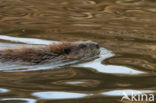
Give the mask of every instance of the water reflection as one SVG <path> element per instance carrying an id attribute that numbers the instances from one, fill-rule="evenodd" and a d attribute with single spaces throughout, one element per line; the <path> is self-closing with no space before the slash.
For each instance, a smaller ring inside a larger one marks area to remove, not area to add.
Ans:
<path id="1" fill-rule="evenodd" d="M 52 41 L 48 40 L 50 41 L 46 40 L 39 39 L 33 38 L 26 38 L 14 37 L 10 36 L 0 35 L 0 39 L 14 42 L 19 42 L 29 44 L 46 44 L 59 43 L 56 41 Z"/>
<path id="2" fill-rule="evenodd" d="M 2 88 L 0 88 L 0 93 L 5 93 L 10 91 L 10 90 Z"/>
<path id="3" fill-rule="evenodd" d="M 144 0 L 116 0 L 117 5 L 118 4 L 127 5 L 136 5 L 134 6 L 143 5 L 144 4 Z"/>
<path id="4" fill-rule="evenodd" d="M 36 99 L 22 98 L 7 98 L 3 99 L 0 99 L 0 101 L 5 102 L 5 101 L 9 103 L 14 102 L 12 101 L 16 101 L 16 103 L 36 103 L 38 101 Z"/>
<path id="5" fill-rule="evenodd" d="M 99 85 L 100 85 L 100 81 L 99 80 L 95 80 L 83 79 L 76 80 L 72 79 L 74 80 L 64 80 L 60 81 L 52 82 L 52 84 L 57 85 L 61 85 L 73 87 L 81 87 L 84 88 L 82 87 L 86 88 L 85 87 L 89 88 L 93 88 Z"/>
<path id="6" fill-rule="evenodd" d="M 110 91 L 101 93 L 102 95 L 115 96 L 122 96 L 126 94 L 127 95 L 133 95 L 131 94 L 135 95 L 149 93 L 154 93 L 154 91 L 150 90 L 114 90 Z"/>
<path id="7" fill-rule="evenodd" d="M 69 81 L 71 82 L 66 82 L 66 84 L 76 85 L 79 84 L 84 84 L 86 82 L 80 81 Z"/>
<path id="8" fill-rule="evenodd" d="M 79 93 L 65 92 L 61 92 L 53 91 L 50 91 L 46 92 L 37 92 L 32 94 L 32 95 L 41 99 L 68 99 L 81 98 L 92 95 L 90 94 Z"/>
<path id="9" fill-rule="evenodd" d="M 151 91 L 155 91 L 156 84 L 155 80 L 156 62 L 156 33 L 155 29 L 156 25 L 156 0 L 0 0 L 0 34 L 5 34 L 0 36 L 1 42 L 10 43 L 10 40 L 12 44 L 0 44 L 1 49 L 18 47 L 26 44 L 18 45 L 12 43 L 14 42 L 30 44 L 47 44 L 52 43 L 48 40 L 64 41 L 90 40 L 98 42 L 101 47 L 107 48 L 111 51 L 114 56 L 110 55 L 106 60 L 93 61 L 94 65 L 87 63 L 80 67 L 74 67 L 64 66 L 59 69 L 51 70 L 43 70 L 50 68 L 50 65 L 46 65 L 33 67 L 27 67 L 22 65 L 4 64 L 0 64 L 1 71 L 5 70 L 7 72 L 0 72 L 0 86 L 15 92 L 0 93 L 0 98 L 12 98 L 29 97 L 33 92 L 38 93 L 42 91 L 50 91 L 48 92 L 57 91 L 70 91 L 73 93 L 79 93 L 86 94 L 93 91 L 98 94 L 102 91 L 109 91 L 104 93 L 102 97 L 91 96 L 94 98 L 84 98 L 76 99 L 79 101 L 71 100 L 66 100 L 60 99 L 49 101 L 51 100 L 38 100 L 39 103 L 75 103 L 79 102 L 86 103 L 121 103 L 121 97 L 116 96 L 119 91 L 122 95 L 122 90 L 128 91 L 129 90 L 140 89 L 141 91 L 149 88 Z M 13 100 L 9 100 L 8 103 L 17 102 Z M 108 96 L 108 94 L 115 94 L 115 96 Z M 26 39 L 18 38 L 19 37 L 26 37 Z M 21 72 L 30 69 L 30 71 L 26 72 Z M 1 103 L 8 102 L 7 101 L 0 101 Z M 20 103 L 25 101 L 17 100 Z M 13 72 L 8 73 L 8 69 Z M 17 70 L 13 70 L 11 67 L 15 68 Z M 142 71 L 146 72 L 140 75 Z M 136 75 L 127 75 L 130 74 L 138 74 Z M 119 75 L 123 72 L 124 75 Z M 5 35 L 12 35 L 10 36 L 3 36 Z M 36 40 L 35 38 L 41 38 Z M 43 41 L 47 39 L 48 41 Z"/>

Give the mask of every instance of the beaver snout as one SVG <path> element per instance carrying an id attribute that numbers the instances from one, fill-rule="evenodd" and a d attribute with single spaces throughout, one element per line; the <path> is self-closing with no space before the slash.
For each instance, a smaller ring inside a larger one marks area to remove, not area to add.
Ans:
<path id="1" fill-rule="evenodd" d="M 92 54 L 98 54 L 99 52 L 99 44 L 95 42 L 89 41 L 81 43 L 80 43 L 77 49 L 76 50 L 76 51 L 83 50 L 84 52 L 83 51 L 84 55 L 85 53 L 89 54 L 87 53 Z M 82 53 L 82 51 L 80 52 Z"/>

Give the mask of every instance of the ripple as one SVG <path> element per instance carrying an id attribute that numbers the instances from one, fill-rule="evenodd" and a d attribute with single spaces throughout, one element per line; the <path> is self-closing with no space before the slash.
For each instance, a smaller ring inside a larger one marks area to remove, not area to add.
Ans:
<path id="1" fill-rule="evenodd" d="M 145 0 L 117 0 L 116 2 L 117 4 L 128 5 L 141 5 L 145 3 L 143 1 Z"/>
<path id="2" fill-rule="evenodd" d="M 89 12 L 85 12 L 81 14 L 76 14 L 71 16 L 72 19 L 76 19 L 78 20 L 81 19 L 79 20 L 85 19 L 89 19 L 93 18 L 93 14 Z"/>
<path id="3" fill-rule="evenodd" d="M 102 95 L 115 96 L 121 96 L 126 95 L 124 94 L 130 95 L 134 94 L 135 95 L 147 93 L 152 93 L 155 91 L 149 90 L 114 90 L 110 91 L 101 93 Z"/>
<path id="4" fill-rule="evenodd" d="M 10 90 L 2 88 L 0 88 L 0 93 L 6 93 L 10 91 Z"/>
<path id="5" fill-rule="evenodd" d="M 85 87 L 95 87 L 99 85 L 100 83 L 100 81 L 96 80 L 89 80 L 81 79 L 83 80 L 79 79 L 81 80 L 64 80 L 60 81 L 52 82 L 52 84 L 61 85 L 67 85 L 72 86 Z"/>
<path id="6" fill-rule="evenodd" d="M 82 81 L 69 81 L 71 82 L 66 82 L 66 84 L 76 85 L 79 84 L 84 84 L 86 82 Z"/>
<path id="7" fill-rule="evenodd" d="M 103 60 L 111 57 L 115 55 L 110 51 L 104 48 L 101 48 L 101 52 L 98 59 L 94 60 L 90 62 L 79 64 L 74 66 L 74 67 L 78 67 L 91 68 L 97 70 L 99 72 L 106 73 L 121 74 L 140 74 L 144 73 L 144 72 L 136 70 L 123 66 L 109 65 L 105 65 L 101 63 Z"/>
<path id="8" fill-rule="evenodd" d="M 136 93 L 139 89 L 148 88 L 155 89 L 155 72 L 149 72 L 151 71 L 155 71 L 155 61 L 156 55 L 155 48 L 155 42 L 156 10 L 156 0 L 0 0 L 0 34 L 1 34 L 31 37 L 48 38 L 48 40 L 45 40 L 33 38 L 21 38 L 9 36 L 5 37 L 0 35 L 0 41 L 4 42 L 13 41 L 12 44 L 0 44 L 0 48 L 2 45 L 2 49 L 23 46 L 30 44 L 50 44 L 54 41 L 47 41 L 50 40 L 72 40 L 70 41 L 79 40 L 91 40 L 99 42 L 102 47 L 106 47 L 111 50 L 104 49 L 101 51 L 107 51 L 104 55 L 97 59 L 86 63 L 78 64 L 78 68 L 72 68 L 68 66 L 64 68 L 56 69 L 61 65 L 55 65 L 56 71 L 53 69 L 53 64 L 49 64 L 32 66 L 28 66 L 17 64 L 0 64 L 1 74 L 1 78 L 0 85 L 5 88 L 16 91 L 14 93 L 10 92 L 3 94 L 1 88 L 0 89 L 0 98 L 5 98 L 9 100 L 0 101 L 1 103 L 5 102 L 10 103 L 18 101 L 19 103 L 26 102 L 30 103 L 25 99 L 28 99 L 27 94 L 36 93 L 43 93 L 45 90 L 58 93 L 53 96 L 58 96 L 61 92 L 56 91 L 59 90 L 64 91 L 68 90 L 76 92 L 82 91 L 83 96 L 79 96 L 74 98 L 83 98 L 79 101 L 58 99 L 57 101 L 40 100 L 36 102 L 57 102 L 61 103 L 68 102 L 84 102 L 88 103 L 93 102 L 102 102 L 115 103 L 120 101 L 118 97 L 108 97 L 108 94 L 100 94 L 104 97 L 95 97 L 100 93 L 109 93 L 116 96 L 122 94 L 122 91 L 131 92 L 125 88 L 133 89 L 137 87 Z M 125 52 L 126 54 L 125 58 L 117 58 L 112 64 L 107 62 L 108 58 L 122 56 Z M 95 93 L 94 97 L 90 96 L 89 98 L 85 99 L 89 94 L 84 95 L 87 92 L 93 92 Z M 16 73 L 3 73 L 4 69 L 6 72 L 10 71 Z M 13 97 L 12 96 L 18 96 L 25 95 L 21 98 Z M 129 54 L 136 54 L 134 59 Z M 74 93 L 72 92 L 65 92 L 63 96 L 66 96 L 66 93 Z M 94 79 L 99 81 L 100 84 L 96 83 Z M 14 43 L 27 43 L 20 45 Z M 22 71 L 34 71 L 32 72 L 20 72 Z M 128 74 L 139 74 L 134 76 Z M 72 98 L 70 96 L 65 98 L 66 99 Z M 117 90 L 121 88 L 126 90 Z M 135 64 L 131 66 L 127 64 Z M 148 75 L 144 75 L 147 71 Z M 27 30 L 24 32 L 20 30 Z M 87 87 L 86 87 L 88 83 L 90 85 Z M 33 33 L 30 32 L 34 29 Z M 106 89 L 110 90 L 107 92 Z M 56 99 L 55 97 L 51 99 Z M 126 101 L 127 103 L 131 101 Z M 62 84 L 58 83 L 62 82 Z M 94 85 L 94 87 L 90 86 Z M 42 70 L 44 71 L 37 71 Z"/>
<path id="9" fill-rule="evenodd" d="M 0 39 L 3 40 L 5 40 L 15 42 L 19 42 L 29 44 L 48 44 L 46 45 L 54 43 L 59 43 L 55 41 L 41 40 L 43 39 L 30 38 L 26 38 L 14 37 L 10 36 L 0 35 Z"/>
<path id="10" fill-rule="evenodd" d="M 0 99 L 0 101 L 11 101 L 9 102 L 14 101 L 20 101 L 20 103 L 35 103 L 38 101 L 35 99 L 22 98 L 6 98 L 4 99 Z M 23 101 L 24 102 L 22 102 L 22 101 Z"/>
<path id="11" fill-rule="evenodd" d="M 78 93 L 68 92 L 64 92 L 50 91 L 52 92 L 49 91 L 47 92 L 38 92 L 32 93 L 32 95 L 41 99 L 68 99 L 81 98 L 92 95 L 90 94 Z"/>
<path id="12" fill-rule="evenodd" d="M 33 65 L 25 65 L 14 63 L 0 63 L 0 71 L 7 72 L 15 72 L 30 71 L 45 70 L 53 69 L 58 68 L 62 66 L 63 66 L 76 63 L 78 62 L 78 60 L 74 60 L 76 61 L 61 63 L 63 62 L 58 62 L 45 64 Z"/>

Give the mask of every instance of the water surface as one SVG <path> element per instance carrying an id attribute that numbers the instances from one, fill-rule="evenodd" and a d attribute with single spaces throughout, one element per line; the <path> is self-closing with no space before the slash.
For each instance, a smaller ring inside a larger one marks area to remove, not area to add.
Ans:
<path id="1" fill-rule="evenodd" d="M 156 4 L 155 0 L 0 0 L 0 48 L 2 49 L 23 46 L 53 43 L 59 41 L 91 40 L 99 43 L 102 50 L 100 57 L 92 61 L 69 65 L 60 65 L 53 69 L 50 65 L 28 66 L 9 64 L 0 64 L 0 103 L 75 103 L 121 103 L 122 91 L 127 91 L 131 90 L 138 91 L 146 91 L 143 93 L 154 93 L 156 90 L 156 35 Z"/>

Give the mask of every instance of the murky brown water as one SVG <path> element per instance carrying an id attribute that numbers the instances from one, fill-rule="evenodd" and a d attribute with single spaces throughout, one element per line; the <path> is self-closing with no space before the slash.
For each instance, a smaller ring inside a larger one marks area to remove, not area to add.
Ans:
<path id="1" fill-rule="evenodd" d="M 135 70 L 146 72 L 146 74 L 130 75 L 110 74 L 99 72 L 90 68 L 80 68 L 68 67 L 68 66 L 53 70 L 46 70 L 22 72 L 0 72 L 0 88 L 7 89 L 11 91 L 2 94 L 0 89 L 0 99 L 11 99 L 0 101 L 0 103 L 72 103 L 121 103 L 121 96 L 114 96 L 102 95 L 101 93 L 114 90 L 147 90 L 156 91 L 156 26 L 156 0 L 0 0 L 0 34 L 4 35 L 29 38 L 36 38 L 59 41 L 91 40 L 99 43 L 101 47 L 107 48 L 115 53 L 116 55 L 103 61 L 103 64 L 123 66 L 131 68 Z M 68 97 L 64 98 L 58 94 L 71 95 Z M 10 41 L 0 40 L 2 44 Z M 49 94 L 45 96 L 43 92 L 49 92 Z M 33 93 L 40 93 L 40 97 L 35 94 Z M 69 93 L 76 93 L 74 94 L 67 94 Z M 123 102 L 126 103 L 132 103 L 130 102 Z"/>

